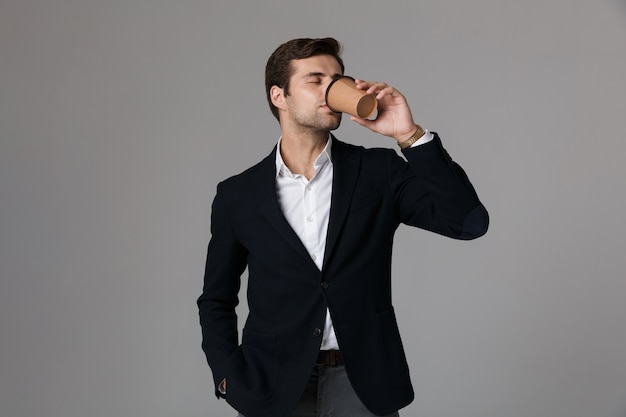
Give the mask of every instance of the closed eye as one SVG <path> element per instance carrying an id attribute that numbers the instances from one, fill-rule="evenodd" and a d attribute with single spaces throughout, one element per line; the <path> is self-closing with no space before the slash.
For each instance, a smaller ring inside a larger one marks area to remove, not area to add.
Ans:
<path id="1" fill-rule="evenodd" d="M 306 82 L 309 83 L 317 84 L 321 83 L 324 76 L 324 74 L 320 72 L 309 72 L 311 73 L 307 73 L 304 77 Z"/>

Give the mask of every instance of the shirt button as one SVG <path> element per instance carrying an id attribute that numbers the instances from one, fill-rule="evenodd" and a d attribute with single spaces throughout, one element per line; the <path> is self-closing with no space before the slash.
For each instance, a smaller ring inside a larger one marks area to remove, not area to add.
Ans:
<path id="1" fill-rule="evenodd" d="M 322 281 L 321 284 L 322 289 L 327 289 L 329 287 L 329 283 L 326 281 Z"/>
<path id="2" fill-rule="evenodd" d="M 306 188 L 307 191 L 311 191 L 311 186 L 309 185 L 307 185 Z"/>
<path id="3" fill-rule="evenodd" d="M 317 337 L 321 335 L 322 334 L 322 330 L 318 328 L 315 328 L 313 334 Z"/>
<path id="4" fill-rule="evenodd" d="M 313 218 L 312 217 L 308 217 L 306 218 L 307 222 L 312 222 L 313 220 Z"/>
<path id="5" fill-rule="evenodd" d="M 316 261 L 317 257 L 315 254 L 312 254 L 311 257 L 313 261 Z"/>

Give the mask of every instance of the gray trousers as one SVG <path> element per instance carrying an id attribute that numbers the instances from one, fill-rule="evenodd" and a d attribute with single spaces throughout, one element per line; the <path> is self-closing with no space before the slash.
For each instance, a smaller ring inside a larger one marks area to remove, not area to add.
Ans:
<path id="1" fill-rule="evenodd" d="M 305 390 L 298 404 L 291 417 L 378 417 L 367 410 L 355 393 L 350 383 L 344 366 L 331 366 L 319 365 L 314 368 Z M 398 411 L 384 417 L 399 417 Z M 241 413 L 237 417 L 244 417 Z"/>

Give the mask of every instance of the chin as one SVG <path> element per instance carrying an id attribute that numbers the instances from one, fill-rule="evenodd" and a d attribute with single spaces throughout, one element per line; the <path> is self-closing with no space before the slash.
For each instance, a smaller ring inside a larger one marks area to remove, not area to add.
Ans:
<path id="1" fill-rule="evenodd" d="M 335 130 L 340 126 L 342 118 L 341 114 L 339 114 L 333 121 L 329 123 L 329 130 Z"/>

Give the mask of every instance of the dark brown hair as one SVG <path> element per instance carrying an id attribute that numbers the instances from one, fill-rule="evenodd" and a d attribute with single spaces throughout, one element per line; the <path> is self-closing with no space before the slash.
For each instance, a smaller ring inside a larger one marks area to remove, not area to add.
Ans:
<path id="1" fill-rule="evenodd" d="M 341 52 L 341 44 L 333 38 L 301 38 L 291 40 L 281 45 L 275 50 L 267 61 L 265 73 L 265 83 L 267 99 L 271 110 L 274 115 L 279 121 L 278 110 L 271 101 L 270 92 L 271 87 L 275 85 L 284 89 L 284 94 L 289 96 L 289 80 L 292 74 L 292 70 L 291 61 L 321 55 L 329 55 L 335 58 L 338 62 L 341 68 L 341 72 L 344 73 L 344 65 L 340 56 Z"/>

